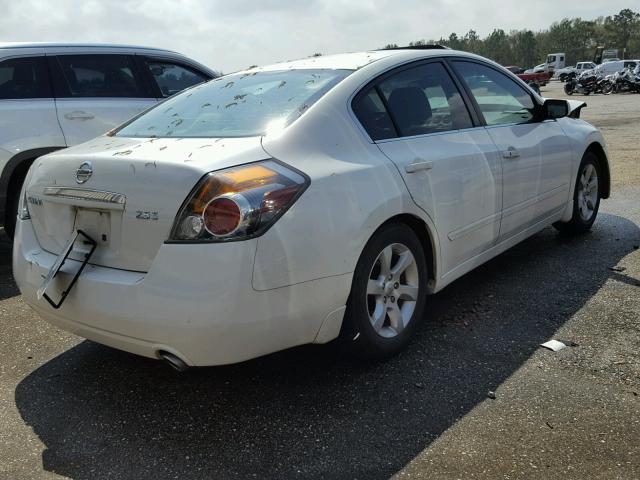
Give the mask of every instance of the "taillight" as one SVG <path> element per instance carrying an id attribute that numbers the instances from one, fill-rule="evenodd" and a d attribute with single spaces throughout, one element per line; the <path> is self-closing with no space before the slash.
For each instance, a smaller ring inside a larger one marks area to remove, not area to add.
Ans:
<path id="1" fill-rule="evenodd" d="M 249 164 L 209 173 L 198 184 L 177 215 L 169 240 L 173 242 L 218 242 L 251 238 L 262 234 L 293 204 L 310 183 L 307 177 L 292 168 L 274 160 L 267 160 L 261 162 Z"/>

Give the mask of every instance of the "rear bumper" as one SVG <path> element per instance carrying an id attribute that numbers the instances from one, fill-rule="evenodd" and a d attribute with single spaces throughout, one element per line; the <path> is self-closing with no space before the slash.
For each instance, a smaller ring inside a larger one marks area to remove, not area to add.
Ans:
<path id="1" fill-rule="evenodd" d="M 327 315 L 338 310 L 345 304 L 350 286 L 351 274 L 327 278 L 267 291 L 255 291 L 251 284 L 256 241 L 192 245 L 162 245 L 148 272 L 142 273 L 88 265 L 61 308 L 55 311 L 44 299 L 38 300 L 36 292 L 46 274 L 55 261 L 56 256 L 42 250 L 38 244 L 30 221 L 18 221 L 13 252 L 14 277 L 26 301 L 48 322 L 88 339 L 140 355 L 156 358 L 159 350 L 171 352 L 192 366 L 217 365 L 238 362 L 290 347 L 314 341 Z M 56 280 L 66 285 L 79 263 L 69 259 Z M 325 332 L 323 342 L 329 339 Z"/>

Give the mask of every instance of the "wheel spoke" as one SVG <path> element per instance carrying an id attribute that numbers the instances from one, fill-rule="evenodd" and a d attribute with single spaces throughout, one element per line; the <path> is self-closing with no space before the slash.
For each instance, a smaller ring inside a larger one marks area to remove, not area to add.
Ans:
<path id="1" fill-rule="evenodd" d="M 381 281 L 377 279 L 369 279 L 367 286 L 367 295 L 382 295 L 384 292 L 383 286 Z"/>
<path id="2" fill-rule="evenodd" d="M 586 187 L 588 182 L 588 178 L 586 170 L 586 168 L 582 173 L 580 180 L 581 181 L 582 189 L 584 190 Z"/>
<path id="3" fill-rule="evenodd" d="M 392 303 L 387 311 L 387 315 L 389 316 L 390 322 L 391 327 L 395 330 L 398 335 L 403 331 L 405 326 L 401 311 L 397 304 L 398 303 Z"/>
<path id="4" fill-rule="evenodd" d="M 385 276 L 389 275 L 391 269 L 392 253 L 393 255 L 392 247 L 389 245 L 383 249 L 378 258 L 380 262 L 381 274 Z"/>
<path id="5" fill-rule="evenodd" d="M 593 165 L 589 164 L 588 164 L 585 169 L 585 175 L 588 181 L 591 177 L 592 177 L 594 172 L 594 168 Z"/>
<path id="6" fill-rule="evenodd" d="M 418 297 L 419 289 L 417 286 L 409 285 L 400 285 L 396 290 L 400 299 L 407 300 L 416 301 Z"/>
<path id="7" fill-rule="evenodd" d="M 370 320 L 373 327 L 376 332 L 379 332 L 383 327 L 386 316 L 386 307 L 381 301 L 377 301 L 375 308 L 372 315 L 370 316 Z"/>
<path id="8" fill-rule="evenodd" d="M 411 252 L 408 250 L 399 255 L 398 261 L 395 264 L 391 270 L 392 275 L 397 279 L 406 269 L 414 263 L 414 258 Z"/>

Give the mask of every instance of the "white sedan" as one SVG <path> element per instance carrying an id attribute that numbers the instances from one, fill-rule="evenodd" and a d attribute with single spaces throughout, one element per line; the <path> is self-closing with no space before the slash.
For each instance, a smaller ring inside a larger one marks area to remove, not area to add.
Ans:
<path id="1" fill-rule="evenodd" d="M 403 349 L 428 311 L 428 295 L 552 223 L 563 232 L 587 232 L 596 218 L 600 199 L 610 195 L 609 166 L 602 134 L 578 116 L 583 103 L 542 99 L 501 66 L 478 56 L 436 47 L 421 49 L 398 49 L 320 57 L 248 70 L 193 87 L 96 140 L 39 158 L 28 173 L 20 207 L 13 253 L 14 276 L 25 299 L 45 320 L 86 338 L 144 356 L 164 359 L 177 368 L 238 362 L 301 344 L 325 343 L 339 337 L 356 353 L 373 359 L 392 355 Z"/>

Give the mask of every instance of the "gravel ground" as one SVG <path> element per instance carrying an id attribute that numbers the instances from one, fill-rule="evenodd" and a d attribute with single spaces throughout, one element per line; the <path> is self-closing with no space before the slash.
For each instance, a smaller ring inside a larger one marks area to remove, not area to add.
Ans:
<path id="1" fill-rule="evenodd" d="M 640 169 L 636 149 L 640 95 L 589 96 L 583 116 L 601 126 L 609 142 L 614 182 L 613 198 L 604 202 L 592 233 L 576 238 L 561 237 L 550 227 L 452 284 L 430 300 L 429 317 L 406 352 L 384 364 L 362 365 L 343 358 L 333 346 L 306 346 L 234 366 L 191 370 L 181 375 L 156 362 L 100 346 L 61 331 L 43 322 L 22 302 L 11 276 L 9 242 L 0 242 L 0 479 L 56 478 L 93 479 L 103 478 L 177 479 L 204 478 L 377 478 L 493 479 L 497 478 L 640 479 L 640 251 Z M 579 344 L 554 353 L 537 346 L 552 337 Z M 562 86 L 552 83 L 543 94 L 556 97 Z"/>

